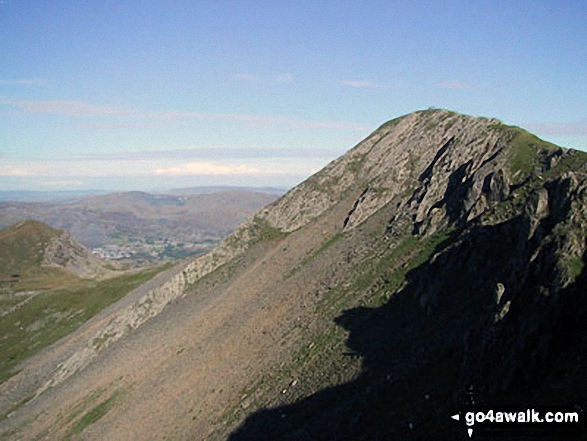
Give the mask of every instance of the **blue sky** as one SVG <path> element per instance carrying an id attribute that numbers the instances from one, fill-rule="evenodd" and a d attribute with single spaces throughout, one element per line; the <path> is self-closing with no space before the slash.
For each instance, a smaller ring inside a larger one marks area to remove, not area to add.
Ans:
<path id="1" fill-rule="evenodd" d="M 587 150 L 587 2 L 526 0 L 458 1 L 262 1 L 212 0 L 163 2 L 151 0 L 133 1 L 0 0 L 0 190 L 157 189 L 203 185 L 293 186 L 360 141 L 383 122 L 409 112 L 434 106 L 474 115 L 497 117 L 509 124 L 520 125 L 559 145 Z"/>

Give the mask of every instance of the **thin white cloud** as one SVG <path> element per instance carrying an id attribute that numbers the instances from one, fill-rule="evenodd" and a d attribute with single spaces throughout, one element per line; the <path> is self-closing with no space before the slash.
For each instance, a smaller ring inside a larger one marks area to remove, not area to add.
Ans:
<path id="1" fill-rule="evenodd" d="M 301 129 L 313 129 L 336 130 L 340 130 L 358 132 L 371 132 L 373 129 L 373 127 L 361 124 L 348 122 L 335 122 L 313 121 L 300 121 L 292 120 L 288 122 L 292 128 Z"/>
<path id="2" fill-rule="evenodd" d="M 33 78 L 31 79 L 0 79 L 0 86 L 42 86 L 46 85 L 46 80 L 38 78 Z"/>
<path id="3" fill-rule="evenodd" d="M 234 75 L 234 79 L 242 81 L 249 82 L 259 81 L 263 83 L 268 84 L 275 82 L 282 83 L 288 83 L 293 81 L 293 75 L 289 73 L 285 73 L 272 76 L 266 75 L 260 76 L 256 74 L 248 73 L 241 73 Z"/>
<path id="4" fill-rule="evenodd" d="M 155 161 L 165 160 L 196 161 L 225 160 L 241 160 L 276 159 L 280 160 L 287 159 L 305 159 L 309 157 L 320 159 L 333 159 L 343 153 L 340 148 L 295 148 L 283 147 L 261 148 L 237 147 L 230 148 L 218 147 L 210 147 L 208 148 L 195 148 L 160 150 L 156 149 L 145 149 L 138 151 L 120 151 L 97 154 L 73 155 L 61 159 L 61 161 L 117 161 L 121 160 L 134 161 L 148 160 Z"/>
<path id="5" fill-rule="evenodd" d="M 0 168 L 0 176 L 9 177 L 25 177 L 38 176 L 41 171 L 38 167 L 22 166 L 7 165 Z"/>
<path id="6" fill-rule="evenodd" d="M 157 112 L 145 114 L 146 118 L 174 121 L 193 118 L 193 119 L 229 121 L 241 123 L 256 127 L 277 127 L 299 129 L 316 129 L 339 130 L 345 130 L 357 132 L 367 132 L 373 128 L 360 124 L 346 121 L 338 122 L 310 120 L 301 120 L 285 116 L 277 115 L 266 115 L 235 113 L 214 113 L 202 112 L 180 111 L 173 111 L 171 112 Z"/>
<path id="7" fill-rule="evenodd" d="M 161 119 L 172 120 L 193 118 L 197 119 L 220 120 L 226 120 L 239 122 L 260 124 L 261 123 L 274 123 L 286 120 L 289 118 L 278 116 L 233 113 L 212 113 L 204 112 L 182 111 L 170 111 L 166 112 L 154 112 L 145 114 L 145 117 L 152 119 Z"/>
<path id="8" fill-rule="evenodd" d="M 258 78 L 256 75 L 248 73 L 242 73 L 234 75 L 234 78 L 238 80 L 249 81 L 254 81 L 258 79 Z"/>
<path id="9" fill-rule="evenodd" d="M 157 175 L 180 176 L 200 175 L 203 176 L 220 176 L 243 175 L 255 175 L 268 174 L 268 172 L 255 167 L 242 164 L 238 165 L 220 165 L 207 162 L 191 162 L 177 166 L 164 168 L 159 168 L 154 171 Z"/>
<path id="10" fill-rule="evenodd" d="M 132 111 L 118 107 L 103 105 L 96 105 L 80 101 L 66 100 L 19 100 L 15 101 L 4 101 L 1 103 L 18 108 L 20 112 L 27 114 L 46 114 L 73 117 L 111 117 L 132 115 Z"/>
<path id="11" fill-rule="evenodd" d="M 216 121 L 224 121 L 238 123 L 255 128 L 279 128 L 284 129 L 317 130 L 330 130 L 360 132 L 368 132 L 372 130 L 372 126 L 346 121 L 330 121 L 308 120 L 302 120 L 280 115 L 261 115 L 251 114 L 219 113 L 185 112 L 164 112 L 166 113 L 151 114 L 149 118 L 171 121 L 176 121 L 194 119 Z"/>
<path id="12" fill-rule="evenodd" d="M 380 84 L 376 82 L 364 80 L 343 80 L 339 81 L 340 86 L 341 85 L 354 88 L 369 88 L 380 87 Z"/>
<path id="13" fill-rule="evenodd" d="M 280 74 L 275 77 L 275 79 L 277 82 L 281 82 L 283 83 L 288 82 L 292 82 L 294 78 L 292 74 Z"/>
<path id="14" fill-rule="evenodd" d="M 531 131 L 545 135 L 564 136 L 587 136 L 587 121 L 580 122 L 558 123 L 534 123 L 525 125 L 524 127 Z"/>
<path id="15" fill-rule="evenodd" d="M 17 113 L 28 115 L 55 115 L 73 118 L 106 118 L 115 119 L 115 121 L 103 122 L 85 122 L 75 126 L 84 129 L 120 129 L 149 128 L 159 126 L 154 120 L 169 123 L 191 119 L 217 121 L 229 121 L 244 124 L 255 127 L 279 127 L 287 129 L 312 129 L 345 130 L 357 132 L 366 132 L 372 128 L 357 123 L 308 120 L 302 120 L 280 115 L 263 115 L 243 113 L 228 113 L 185 111 L 160 111 L 148 112 L 114 106 L 93 104 L 81 101 L 57 100 L 0 100 L 0 103 L 17 108 Z"/>
<path id="16" fill-rule="evenodd" d="M 444 89 L 455 90 L 471 90 L 476 89 L 474 85 L 470 83 L 458 81 L 454 81 L 448 80 L 450 81 L 443 81 L 439 83 L 439 86 Z"/>
<path id="17" fill-rule="evenodd" d="M 54 160 L 40 161 L 27 161 L 21 160 L 0 167 L 0 177 L 32 177 L 51 178 L 51 180 L 56 180 L 85 177 L 133 176 L 153 175 L 152 168 L 153 170 L 153 161 L 90 161 L 79 160 L 67 161 Z"/>
<path id="18" fill-rule="evenodd" d="M 0 177 L 11 178 L 28 178 L 32 177 L 45 178 L 46 182 L 60 182 L 90 178 L 134 177 L 179 176 L 284 176 L 304 174 L 312 163 L 319 160 L 313 158 L 309 165 L 307 160 L 293 159 L 288 162 L 288 167 L 284 166 L 283 160 L 270 160 L 262 159 L 242 160 L 238 162 L 184 161 L 176 159 L 97 160 L 43 161 L 21 161 L 6 165 L 0 167 Z"/>
<path id="19" fill-rule="evenodd" d="M 68 187 L 81 186 L 85 183 L 81 180 L 49 180 L 47 181 L 43 181 L 42 180 L 41 185 L 45 187 Z"/>
<path id="20" fill-rule="evenodd" d="M 157 123 L 142 122 L 140 123 L 85 123 L 77 124 L 72 127 L 77 128 L 86 129 L 105 130 L 132 129 L 141 129 L 163 127 L 165 124 Z"/>

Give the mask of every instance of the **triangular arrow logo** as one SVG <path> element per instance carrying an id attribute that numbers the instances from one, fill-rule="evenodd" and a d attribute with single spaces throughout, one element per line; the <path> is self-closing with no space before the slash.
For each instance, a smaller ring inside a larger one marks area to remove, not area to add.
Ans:
<path id="1" fill-rule="evenodd" d="M 451 417 L 451 418 L 457 421 L 459 421 L 460 416 L 458 415 L 460 414 L 456 414 L 452 416 Z"/>
<path id="2" fill-rule="evenodd" d="M 473 429 L 471 428 L 468 429 L 468 434 L 470 438 L 472 437 Z"/>

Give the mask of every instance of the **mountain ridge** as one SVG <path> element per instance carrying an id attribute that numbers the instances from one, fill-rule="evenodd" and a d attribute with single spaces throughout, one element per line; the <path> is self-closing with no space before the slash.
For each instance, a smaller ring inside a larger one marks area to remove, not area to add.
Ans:
<path id="1" fill-rule="evenodd" d="M 461 434 L 447 417 L 472 383 L 482 399 L 490 402 L 500 395 L 517 403 L 582 400 L 586 397 L 580 361 L 587 343 L 579 325 L 587 312 L 584 290 L 587 154 L 561 149 L 495 119 L 469 117 L 442 110 L 428 110 L 407 115 L 386 123 L 349 152 L 246 221 L 210 253 L 173 272 L 173 294 L 158 296 L 156 313 L 127 330 L 123 317 L 140 317 L 158 294 L 158 289 L 89 326 L 88 344 L 36 382 L 37 397 L 0 424 L 0 433 L 34 437 L 34 432 L 73 437 L 73 425 L 99 405 L 115 402 L 94 424 L 83 426 L 82 438 L 148 439 L 156 435 L 180 439 L 316 439 L 431 438 L 435 433 Z M 18 397 L 18 376 L 0 387 Z M 65 423 L 47 406 L 56 399 Z M 581 337 L 573 344 L 561 345 L 572 331 Z M 553 372 L 565 372 L 563 383 Z M 493 360 L 500 360 L 500 367 L 492 370 Z"/>

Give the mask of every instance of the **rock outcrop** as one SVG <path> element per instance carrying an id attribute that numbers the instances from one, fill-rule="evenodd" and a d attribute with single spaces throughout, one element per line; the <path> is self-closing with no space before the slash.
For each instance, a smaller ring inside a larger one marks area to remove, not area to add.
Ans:
<path id="1" fill-rule="evenodd" d="M 48 243 L 44 251 L 42 266 L 49 267 L 63 268 L 76 274 L 81 277 L 90 278 L 98 276 L 105 273 L 105 262 L 94 256 L 84 247 L 74 240 L 68 232 L 61 230 L 59 234 L 53 237 Z"/>

